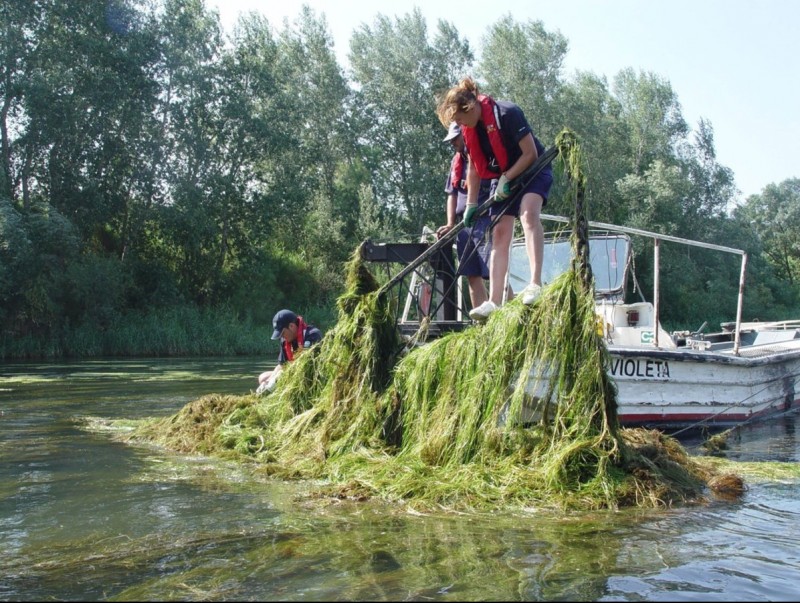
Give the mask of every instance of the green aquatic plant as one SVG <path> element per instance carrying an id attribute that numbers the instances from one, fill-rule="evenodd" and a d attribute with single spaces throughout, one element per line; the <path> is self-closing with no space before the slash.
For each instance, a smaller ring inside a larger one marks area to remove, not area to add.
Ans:
<path id="1" fill-rule="evenodd" d="M 299 354 L 294 361 L 285 365 L 275 390 L 250 407 L 229 416 L 220 431 L 227 445 L 275 464 L 271 469 L 281 473 L 312 475 L 323 474 L 326 460 L 362 446 L 379 447 L 383 445 L 382 429 L 386 417 L 379 398 L 391 380 L 392 370 L 403 345 L 394 322 L 394 311 L 390 297 L 377 294 L 378 283 L 366 267 L 360 251 L 356 250 L 346 267 L 347 291 L 338 301 L 339 320 L 319 344 Z"/>
<path id="2" fill-rule="evenodd" d="M 620 429 L 617 422 L 616 389 L 607 372 L 608 353 L 597 330 L 592 277 L 588 257 L 588 224 L 585 207 L 585 184 L 579 145 L 573 133 L 565 130 L 556 138 L 560 171 L 569 178 L 568 194 L 575 211 L 572 222 L 573 264 L 529 307 L 513 299 L 485 322 L 423 345 L 404 345 L 396 328 L 392 298 L 382 290 L 357 249 L 346 267 L 347 289 L 338 301 L 339 321 L 321 342 L 285 366 L 275 390 L 264 397 L 246 396 L 240 404 L 218 406 L 230 411 L 201 428 L 195 411 L 162 423 L 174 436 L 179 423 L 204 440 L 205 448 L 254 460 L 268 473 L 289 477 L 325 479 L 319 493 L 333 496 L 401 500 L 415 506 L 478 509 L 506 505 L 595 509 L 637 505 L 655 507 L 702 500 L 713 471 L 692 461 L 676 441 L 655 431 Z"/>

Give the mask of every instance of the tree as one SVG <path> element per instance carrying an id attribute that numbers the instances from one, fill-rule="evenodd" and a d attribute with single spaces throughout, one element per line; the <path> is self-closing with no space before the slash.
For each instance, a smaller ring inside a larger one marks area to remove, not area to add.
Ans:
<path id="1" fill-rule="evenodd" d="M 287 105 L 285 112 L 291 126 L 291 143 L 283 149 L 283 164 L 287 179 L 286 188 L 290 195 L 290 214 L 286 218 L 295 225 L 286 242 L 294 244 L 307 261 L 318 260 L 326 274 L 329 268 L 345 260 L 350 253 L 342 237 L 353 232 L 357 211 L 357 199 L 341 196 L 337 173 L 357 161 L 356 140 L 348 119 L 352 93 L 333 52 L 333 42 L 324 17 L 318 18 L 308 6 L 303 6 L 300 15 L 292 25 L 286 24 L 279 37 L 277 79 Z M 332 236 L 340 243 L 331 245 L 322 242 Z M 305 220 L 311 216 L 312 225 Z"/>
<path id="2" fill-rule="evenodd" d="M 716 159 L 713 127 L 709 121 L 701 119 L 696 130 L 693 134 L 693 142 L 678 149 L 678 155 L 693 186 L 692 194 L 689 200 L 691 207 L 685 209 L 690 222 L 697 226 L 714 222 L 714 218 L 722 216 L 732 207 L 737 193 L 732 170 L 719 164 Z M 693 235 L 699 238 L 705 236 L 701 227 Z"/>
<path id="3" fill-rule="evenodd" d="M 777 184 L 771 184 L 764 188 L 761 194 L 750 196 L 744 205 L 735 211 L 736 218 L 750 223 L 760 239 L 765 253 L 779 278 L 784 279 L 794 286 L 800 278 L 800 231 L 797 226 L 800 222 L 800 179 L 792 178 Z"/>
<path id="4" fill-rule="evenodd" d="M 25 93 L 25 83 L 32 70 L 31 56 L 35 47 L 34 33 L 43 8 L 41 2 L 33 0 L 29 2 L 3 2 L 0 6 L 0 18 L 3 24 L 0 40 L 0 196 L 12 201 L 20 192 L 26 193 L 27 189 L 23 174 L 24 158 L 14 155 L 20 151 L 13 150 L 12 127 L 19 122 L 23 111 L 23 101 Z M 28 203 L 27 195 L 23 194 L 23 206 Z M 16 189 L 21 185 L 22 191 Z"/>
<path id="5" fill-rule="evenodd" d="M 153 36 L 142 16 L 128 0 L 116 0 L 110 3 L 97 0 L 84 3 L 48 3 L 36 23 L 37 40 L 24 100 L 25 126 L 18 145 L 24 156 L 23 189 L 48 200 L 80 229 L 88 245 L 121 254 L 122 230 L 129 203 L 149 175 L 137 170 L 140 158 L 137 154 L 148 114 L 154 104 L 156 91 L 149 78 L 149 69 L 157 57 Z"/>
<path id="6" fill-rule="evenodd" d="M 592 220 L 613 223 L 621 223 L 627 214 L 627 210 L 618 193 L 617 182 L 629 173 L 630 160 L 629 145 L 630 134 L 628 126 L 622 118 L 622 107 L 609 91 L 606 79 L 587 72 L 578 72 L 571 81 L 562 86 L 556 105 L 562 117 L 562 126 L 574 131 L 581 142 L 584 170 L 587 180 L 587 194 L 589 201 L 589 215 Z M 553 203 L 548 205 L 547 212 L 571 215 L 573 208 L 557 206 L 558 192 L 565 184 L 557 181 L 554 186 Z"/>
<path id="7" fill-rule="evenodd" d="M 453 73 L 464 70 L 473 60 L 467 42 L 461 41 L 455 28 L 440 21 L 433 45 L 428 41 L 427 26 L 418 8 L 411 13 L 393 21 L 379 14 L 372 28 L 366 25 L 352 34 L 350 58 L 354 82 L 357 86 L 355 110 L 363 118 L 358 122 L 359 140 L 364 165 L 372 172 L 375 196 L 388 216 L 396 215 L 405 232 L 419 233 L 424 225 L 440 222 L 443 213 L 443 176 L 447 170 L 449 151 L 441 142 L 443 131 L 435 113 L 437 96 L 454 84 Z"/>
<path id="8" fill-rule="evenodd" d="M 521 107 L 535 134 L 547 146 L 551 145 L 562 128 L 561 113 L 555 103 L 561 93 L 563 64 L 568 48 L 567 40 L 562 34 L 547 32 L 542 21 L 532 21 L 522 24 L 516 22 L 508 14 L 490 26 L 484 40 L 482 57 L 479 68 L 479 75 L 485 83 L 487 93 L 498 99 L 513 101 Z"/>
<path id="9" fill-rule="evenodd" d="M 621 107 L 621 116 L 627 125 L 630 136 L 631 164 L 629 169 L 635 174 L 641 174 L 648 169 L 656 159 L 671 163 L 674 159 L 677 144 L 688 134 L 689 129 L 682 115 L 679 101 L 669 82 L 652 73 L 645 72 L 635 73 L 633 69 L 628 68 L 619 72 L 614 79 L 614 95 Z"/>
<path id="10" fill-rule="evenodd" d="M 160 97 L 158 112 L 165 135 L 165 142 L 160 152 L 163 164 L 160 168 L 165 193 L 155 226 L 159 234 L 149 239 L 157 245 L 155 252 L 178 276 L 182 288 L 199 304 L 212 303 L 218 299 L 221 268 L 228 250 L 227 240 L 230 224 L 226 211 L 230 201 L 230 185 L 231 155 L 225 151 L 233 146 L 229 130 L 225 130 L 223 78 L 220 63 L 223 41 L 218 16 L 207 13 L 201 0 L 166 0 L 161 21 L 160 47 L 162 55 L 158 78 Z"/>

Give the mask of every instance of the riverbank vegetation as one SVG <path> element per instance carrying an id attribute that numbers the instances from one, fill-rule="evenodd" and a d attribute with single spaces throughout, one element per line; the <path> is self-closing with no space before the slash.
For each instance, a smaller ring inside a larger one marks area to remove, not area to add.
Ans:
<path id="1" fill-rule="evenodd" d="M 450 153 L 435 113 L 436 96 L 466 74 L 475 75 L 485 92 L 520 104 L 538 137 L 549 147 L 563 128 L 572 129 L 584 143 L 592 219 L 743 248 L 750 253 L 744 319 L 782 318 L 798 313 L 798 292 L 800 185 L 796 179 L 768 186 L 762 194 L 740 200 L 731 170 L 715 161 L 713 125 L 704 119 L 692 126 L 683 119 L 677 91 L 659 74 L 624 69 L 617 74 L 565 73 L 568 40 L 541 21 L 518 22 L 506 15 L 487 25 L 480 56 L 450 22 L 427 23 L 417 10 L 396 19 L 380 16 L 351 34 L 346 67 L 337 58 L 325 17 L 303 6 L 294 22 L 276 25 L 255 14 L 246 15 L 228 32 L 202 0 L 89 0 L 82 2 L 34 0 L 1 4 L 0 57 L 0 358 L 12 358 L 277 352 L 268 336 L 274 311 L 289 306 L 326 330 L 336 319 L 336 301 L 343 292 L 343 266 L 361 241 L 415 241 L 424 227 L 444 222 L 443 183 Z M 662 292 L 663 321 L 672 328 L 695 328 L 702 319 L 733 320 L 739 265 L 699 250 L 689 256 L 665 245 L 661 252 L 662 273 L 681 272 L 680 286 Z M 641 289 L 653 288 L 647 259 L 637 265 Z M 569 216 L 571 208 L 552 202 L 547 213 Z M 694 324 L 675 324 L 676 316 L 697 317 Z M 524 62 L 524 75 L 512 68 Z"/>

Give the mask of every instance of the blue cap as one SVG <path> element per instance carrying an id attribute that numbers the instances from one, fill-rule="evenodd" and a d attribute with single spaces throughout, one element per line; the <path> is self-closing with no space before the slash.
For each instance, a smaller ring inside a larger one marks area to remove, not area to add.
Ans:
<path id="1" fill-rule="evenodd" d="M 280 338 L 282 330 L 288 327 L 289 325 L 297 320 L 297 315 L 293 312 L 287 309 L 282 309 L 276 313 L 273 319 L 273 327 L 274 331 L 271 338 L 272 340 L 276 340 Z"/>
<path id="2" fill-rule="evenodd" d="M 447 142 L 454 139 L 462 133 L 459 125 L 455 122 L 451 122 L 449 128 L 448 133 L 442 142 Z"/>

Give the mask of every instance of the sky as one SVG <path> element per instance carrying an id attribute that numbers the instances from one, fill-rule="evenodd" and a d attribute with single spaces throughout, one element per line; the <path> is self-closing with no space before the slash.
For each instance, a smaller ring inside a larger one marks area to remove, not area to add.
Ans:
<path id="1" fill-rule="evenodd" d="M 800 0 L 495 0 L 489 2 L 474 0 L 394 0 L 388 4 L 367 0 L 206 0 L 207 7 L 218 9 L 223 27 L 231 31 L 240 13 L 254 11 L 264 15 L 277 30 L 282 29 L 284 20 L 294 21 L 304 3 L 326 19 L 340 65 L 346 69 L 351 33 L 363 25 L 372 27 L 378 14 L 391 18 L 404 17 L 418 7 L 427 22 L 431 41 L 439 18 L 454 24 L 479 58 L 482 40 L 489 26 L 509 13 L 516 22 L 541 21 L 548 32 L 560 32 L 569 42 L 563 73 L 568 79 L 577 71 L 588 71 L 611 80 L 624 68 L 652 73 L 669 82 L 680 103 L 684 118 L 694 131 L 701 117 L 712 124 L 718 163 L 732 169 L 742 202 L 748 195 L 759 194 L 768 185 L 800 177 L 800 39 Z"/>

